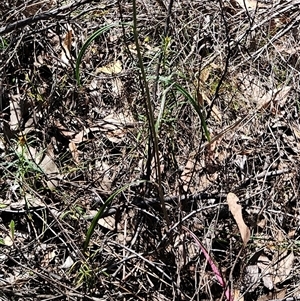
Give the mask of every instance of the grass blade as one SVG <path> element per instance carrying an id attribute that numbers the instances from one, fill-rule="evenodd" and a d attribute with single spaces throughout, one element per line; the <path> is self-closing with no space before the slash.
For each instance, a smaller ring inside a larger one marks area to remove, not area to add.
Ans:
<path id="1" fill-rule="evenodd" d="M 99 36 L 110 29 L 114 27 L 129 25 L 128 23 L 113 23 L 115 24 L 104 25 L 106 26 L 102 27 L 96 31 L 91 35 L 88 38 L 84 43 L 80 51 L 76 60 L 75 75 L 78 86 L 80 86 L 80 65 L 83 57 L 87 49 L 92 42 Z"/>
<path id="2" fill-rule="evenodd" d="M 122 187 L 109 196 L 109 197 L 100 208 L 96 215 L 94 217 L 89 228 L 88 229 L 85 240 L 83 250 L 84 248 L 84 252 L 87 250 L 91 237 L 94 232 L 96 226 L 99 220 L 103 214 L 104 212 L 110 204 L 113 199 L 119 194 L 131 186 L 140 184 L 141 183 L 146 182 L 142 180 L 140 181 L 129 184 L 127 184 Z"/>
<path id="3" fill-rule="evenodd" d="M 206 123 L 205 118 L 200 105 L 199 104 L 182 86 L 176 83 L 175 82 L 174 86 L 178 92 L 180 92 L 190 103 L 194 108 L 198 115 L 200 119 L 202 128 L 203 128 L 205 136 L 208 142 L 210 142 L 210 134 Z"/>

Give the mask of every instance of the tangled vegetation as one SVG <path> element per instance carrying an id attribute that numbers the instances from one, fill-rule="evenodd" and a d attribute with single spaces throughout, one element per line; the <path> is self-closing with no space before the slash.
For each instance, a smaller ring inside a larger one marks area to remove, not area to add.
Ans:
<path id="1" fill-rule="evenodd" d="M 0 285 L 0 300 L 229 300 L 295 300 L 299 297 L 299 235 L 300 135 L 299 114 L 300 108 L 299 25 L 300 1 L 172 0 L 61 1 L 13 0 L 0 4 Z"/>

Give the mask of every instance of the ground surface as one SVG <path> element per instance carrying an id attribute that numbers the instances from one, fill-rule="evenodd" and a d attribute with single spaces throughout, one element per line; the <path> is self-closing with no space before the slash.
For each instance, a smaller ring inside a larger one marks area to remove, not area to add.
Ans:
<path id="1" fill-rule="evenodd" d="M 248 10 L 242 1 L 174 1 L 156 0 L 128 1 L 83 1 L 70 2 L 16 0 L 1 4 L 0 35 L 0 165 L 0 300 L 222 300 L 267 300 L 299 297 L 299 186 L 300 180 L 299 69 L 299 5 L 296 1 L 264 2 Z M 209 262 L 210 257 L 218 267 L 224 280 L 223 288 Z M 84 52 L 80 52 L 88 37 L 101 30 Z M 207 258 L 201 246 L 209 252 Z M 138 24 L 133 27 L 135 15 Z"/>

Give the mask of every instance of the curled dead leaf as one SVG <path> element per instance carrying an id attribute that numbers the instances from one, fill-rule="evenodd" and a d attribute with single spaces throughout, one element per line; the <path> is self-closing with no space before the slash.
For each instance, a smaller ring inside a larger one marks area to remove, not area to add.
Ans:
<path id="1" fill-rule="evenodd" d="M 277 284 L 282 282 L 286 280 L 290 274 L 292 269 L 295 256 L 292 250 L 289 254 L 287 250 L 279 254 L 275 254 L 275 255 L 271 261 L 267 256 L 262 254 L 258 259 L 257 265 L 261 269 L 264 286 L 271 290 Z"/>
<path id="2" fill-rule="evenodd" d="M 264 96 L 257 101 L 257 107 L 259 110 L 264 109 L 265 109 L 269 106 L 271 102 L 278 105 L 283 106 L 286 102 L 290 91 L 292 87 L 290 86 L 285 86 L 279 89 L 276 89 L 268 91 Z"/>
<path id="3" fill-rule="evenodd" d="M 250 238 L 250 231 L 248 227 L 245 223 L 243 219 L 241 207 L 242 206 L 237 203 L 239 199 L 238 198 L 234 193 L 229 193 L 227 196 L 227 202 L 230 210 L 238 226 L 243 242 L 243 243 L 245 247 Z"/>
<path id="4" fill-rule="evenodd" d="M 73 32 L 72 28 L 68 25 L 68 30 L 66 34 L 62 43 L 62 51 L 61 58 L 62 62 L 66 65 L 70 65 L 70 60 L 72 56 L 71 55 L 71 49 L 73 37 Z"/>

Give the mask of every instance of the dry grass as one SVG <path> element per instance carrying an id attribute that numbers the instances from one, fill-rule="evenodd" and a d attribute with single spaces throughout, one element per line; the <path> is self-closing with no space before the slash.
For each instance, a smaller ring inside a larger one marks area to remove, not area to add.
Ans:
<path id="1" fill-rule="evenodd" d="M 205 258 L 181 229 L 182 224 L 195 233 L 219 266 L 230 288 L 246 300 L 268 300 L 298 297 L 299 268 L 299 154 L 300 150 L 298 32 L 299 5 L 288 1 L 275 4 L 269 8 L 245 11 L 234 1 L 172 1 L 168 19 L 168 1 L 137 1 L 138 36 L 155 120 L 160 120 L 157 132 L 160 162 L 161 184 L 157 178 L 153 142 L 148 123 L 149 113 L 145 104 L 145 86 L 141 77 L 132 27 L 114 27 L 97 38 L 87 50 L 80 66 L 81 86 L 76 85 L 75 64 L 77 55 L 87 37 L 106 24 L 133 21 L 132 1 L 103 2 L 82 1 L 73 6 L 60 2 L 36 6 L 36 1 L 14 1 L 9 7 L 0 4 L 2 15 L 0 22 L 0 102 L 1 108 L 0 175 L 1 237 L 0 260 L 0 300 L 225 300 L 225 296 Z M 251 239 L 244 249 L 238 229 L 226 203 L 226 196 L 231 191 L 239 197 L 244 219 L 251 231 Z M 86 253 L 83 245 L 93 217 L 111 194 L 128 184 L 132 185 L 116 196 L 95 229 Z M 212 142 L 207 142 L 201 121 L 191 105 L 174 87 L 174 83 L 184 88 L 197 102 L 205 113 Z M 170 225 L 166 223 L 157 189 L 160 184 L 163 191 Z M 66 35 L 72 31 L 72 45 L 68 48 Z"/>

